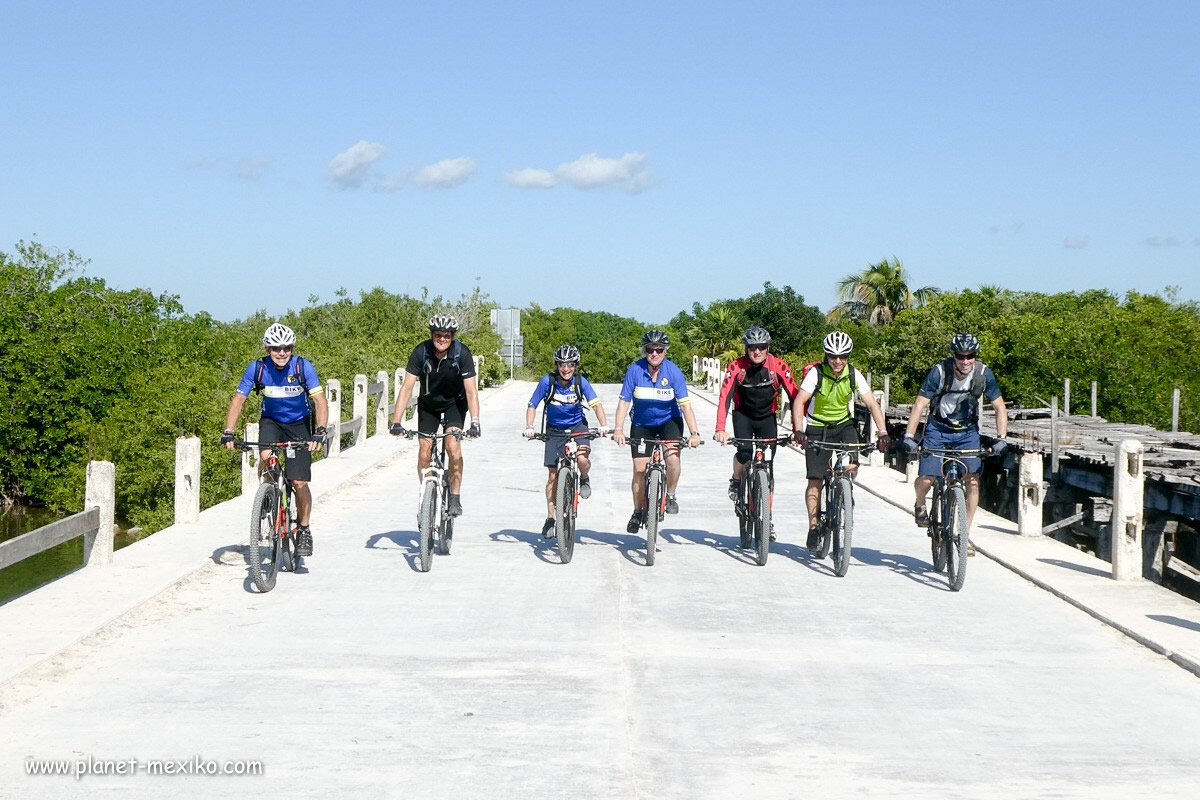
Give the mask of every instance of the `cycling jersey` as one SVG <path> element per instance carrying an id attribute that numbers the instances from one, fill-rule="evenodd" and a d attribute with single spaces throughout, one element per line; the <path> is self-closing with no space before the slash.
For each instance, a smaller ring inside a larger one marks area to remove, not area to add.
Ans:
<path id="1" fill-rule="evenodd" d="M 314 368 L 308 361 L 293 354 L 286 365 L 280 369 L 270 358 L 256 360 L 247 367 L 236 391 L 247 398 L 258 382 L 262 383 L 262 417 L 284 424 L 309 420 L 308 397 L 323 394 L 324 389 Z M 296 375 L 298 366 L 303 381 Z"/>
<path id="2" fill-rule="evenodd" d="M 417 345 L 411 353 L 405 368 L 407 373 L 418 377 L 420 384 L 418 405 L 430 410 L 444 410 L 455 404 L 458 399 L 465 397 L 465 379 L 476 377 L 473 356 L 467 346 L 455 339 L 441 359 L 437 355 L 431 339 Z"/>
<path id="3" fill-rule="evenodd" d="M 855 395 L 863 396 L 870 392 L 870 387 L 862 373 L 855 368 L 848 366 L 843 368 L 842 375 L 835 377 L 829 365 L 824 362 L 813 367 L 802 380 L 799 389 L 811 395 L 805 411 L 809 424 L 834 425 L 845 422 L 851 418 L 854 410 L 853 405 Z M 818 369 L 823 370 L 819 391 L 813 392 L 817 389 Z"/>
<path id="4" fill-rule="evenodd" d="M 690 402 L 685 378 L 679 367 L 667 358 L 663 360 L 656 378 L 651 378 L 647 358 L 641 358 L 628 368 L 619 396 L 620 400 L 632 403 L 631 424 L 646 427 L 658 427 L 673 419 L 682 418 L 681 406 Z"/>
<path id="5" fill-rule="evenodd" d="M 582 422 L 584 418 L 583 408 L 575 389 L 574 376 L 564 386 L 559 379 L 554 381 L 553 391 L 551 395 L 551 375 L 544 375 L 533 392 L 528 404 L 532 408 L 537 408 L 550 393 L 550 399 L 545 412 L 547 427 L 572 428 Z M 578 376 L 579 386 L 584 400 L 592 409 L 601 403 L 592 386 L 584 376 Z"/>
<path id="6" fill-rule="evenodd" d="M 973 371 L 961 378 L 954 372 L 946 394 L 941 394 L 947 366 L 940 362 L 929 371 L 919 390 L 919 395 L 931 399 L 941 395 L 936 407 L 930 407 L 930 418 L 942 424 L 946 429 L 960 431 L 978 427 L 978 406 L 977 397 L 973 392 Z M 1002 396 L 1001 392 L 992 370 L 982 363 L 972 367 L 981 371 L 983 379 L 983 393 L 991 402 Z"/>
<path id="7" fill-rule="evenodd" d="M 753 420 L 774 415 L 778 407 L 777 400 L 779 388 L 783 388 L 794 403 L 799 390 L 795 382 L 788 364 L 773 354 L 769 353 L 761 365 L 755 365 L 746 354 L 731 362 L 722 383 L 719 396 L 716 428 L 718 432 L 725 430 L 728 404 L 731 398 L 734 408 Z"/>

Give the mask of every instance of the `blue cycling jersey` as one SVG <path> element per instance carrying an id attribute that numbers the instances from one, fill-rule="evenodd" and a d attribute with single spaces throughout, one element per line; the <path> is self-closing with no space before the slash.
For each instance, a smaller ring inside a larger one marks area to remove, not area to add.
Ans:
<path id="1" fill-rule="evenodd" d="M 646 427 L 657 427 L 682 416 L 681 406 L 690 402 L 685 376 L 678 366 L 667 358 L 663 360 L 656 379 L 651 378 L 647 358 L 641 358 L 628 368 L 619 396 L 621 400 L 632 403 L 631 424 Z"/>
<path id="2" fill-rule="evenodd" d="M 547 427 L 572 428 L 584 420 L 584 413 L 574 386 L 574 378 L 563 385 L 560 379 L 554 381 L 553 393 L 545 413 Z M 545 375 L 539 382 L 528 403 L 529 407 L 536 408 L 550 393 L 551 375 Z M 593 408 L 600 402 L 591 384 L 585 377 L 579 376 L 580 390 L 586 403 Z"/>
<path id="3" fill-rule="evenodd" d="M 251 362 L 246 369 L 236 391 L 247 398 L 257 383 L 260 379 L 263 386 L 262 417 L 284 424 L 307 420 L 309 415 L 308 397 L 322 394 L 324 390 L 316 371 L 307 360 L 294 355 L 283 368 L 277 367 L 269 357 Z M 303 377 L 303 384 L 307 384 L 307 394 L 297 374 L 297 367 Z"/>

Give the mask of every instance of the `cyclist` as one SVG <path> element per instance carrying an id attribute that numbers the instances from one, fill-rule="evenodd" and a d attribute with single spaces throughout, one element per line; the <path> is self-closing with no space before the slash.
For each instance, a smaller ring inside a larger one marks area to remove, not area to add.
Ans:
<path id="1" fill-rule="evenodd" d="M 903 441 L 904 449 L 911 454 L 919 451 L 915 436 L 926 407 L 930 410 L 923 441 L 926 448 L 978 450 L 981 446 L 978 418 L 980 398 L 986 394 L 995 411 L 998 440 L 992 446 L 992 452 L 997 455 L 1005 449 L 1008 422 L 1005 402 L 992 370 L 977 359 L 979 340 L 974 334 L 962 332 L 953 337 L 949 346 L 952 357 L 935 365 L 927 375 L 912 406 Z M 942 459 L 925 455 L 920 461 L 918 476 L 914 484 L 916 499 L 914 515 L 917 526 L 927 527 L 930 521 L 925 501 L 929 490 L 942 469 Z M 966 489 L 968 532 L 979 500 L 979 475 L 982 465 L 980 457 L 962 458 L 967 470 Z M 968 547 L 968 555 L 973 555 L 973 547 Z"/>
<path id="2" fill-rule="evenodd" d="M 809 447 L 809 443 L 822 442 L 857 444 L 861 440 L 853 415 L 856 396 L 861 400 L 874 420 L 877 431 L 877 447 L 882 453 L 890 444 L 884 416 L 863 374 L 847 362 L 854 346 L 851 337 L 842 331 L 833 331 L 823 339 L 824 361 L 807 369 L 801 380 L 797 404 L 805 409 L 805 417 L 795 436 L 800 448 L 806 450 L 807 474 L 806 502 L 809 528 L 806 544 L 812 550 L 820 545 L 818 522 L 822 482 L 830 461 L 830 450 L 818 447 Z M 852 480 L 857 470 L 857 454 L 851 454 L 847 472 Z"/>
<path id="3" fill-rule="evenodd" d="M 266 355 L 248 365 L 228 407 L 221 443 L 230 450 L 234 448 L 234 431 L 250 391 L 259 391 L 263 396 L 258 438 L 260 442 L 307 441 L 307 448 L 296 450 L 295 454 L 285 459 L 285 475 L 295 493 L 297 517 L 296 551 L 299 556 L 311 556 L 313 548 L 310 520 L 312 497 L 309 485 L 311 478 L 311 453 L 325 443 L 328 407 L 322 384 L 312 364 L 294 353 L 296 337 L 292 329 L 276 321 L 266 329 L 263 338 Z M 271 452 L 271 448 L 260 451 L 259 470 Z M 315 412 L 316 429 L 311 429 L 310 398 Z"/>
<path id="4" fill-rule="evenodd" d="M 546 489 L 547 517 L 542 528 L 542 535 L 551 539 L 554 535 L 554 508 L 557 485 L 557 468 L 558 458 L 567 442 L 569 433 L 587 433 L 588 427 L 584 419 L 584 403 L 592 409 L 597 418 L 601 437 L 608 434 L 607 418 L 602 404 L 588 380 L 577 373 L 581 357 L 577 347 L 565 343 L 554 351 L 555 373 L 542 376 L 528 403 L 524 435 L 531 440 L 536 434 L 533 426 L 538 406 L 544 404 L 543 423 L 546 434 L 544 463 L 548 470 Z M 579 496 L 583 499 L 590 498 L 590 445 L 585 437 L 578 442 L 577 463 L 580 477 Z"/>
<path id="5" fill-rule="evenodd" d="M 717 407 L 717 418 L 714 438 L 723 445 L 727 442 L 726 419 L 731 400 L 734 438 L 776 438 L 778 431 L 776 419 L 777 400 L 781 387 L 792 402 L 792 430 L 800 430 L 800 405 L 796 403 L 798 388 L 787 363 L 768 351 L 771 340 L 769 331 L 755 325 L 743 334 L 745 354 L 731 362 L 721 385 Z M 740 479 L 753 454 L 753 447 L 748 443 L 740 443 L 734 456 L 728 493 L 731 500 L 737 501 Z M 773 483 L 773 467 L 776 444 L 770 446 L 772 458 L 769 470 Z"/>
<path id="6" fill-rule="evenodd" d="M 421 381 L 417 404 L 417 431 L 426 434 L 435 434 L 444 415 L 446 431 L 461 430 L 469 410 L 472 422 L 466 433 L 471 439 L 481 436 L 477 379 L 473 357 L 469 349 L 455 337 L 459 326 L 457 319 L 449 314 L 439 313 L 428 319 L 430 338 L 416 346 L 408 358 L 405 377 L 394 407 L 390 432 L 394 435 L 406 434 L 402 420 L 416 382 Z M 448 517 L 462 515 L 460 492 L 463 470 L 461 443 L 457 438 L 448 437 L 445 442 L 450 474 L 450 494 L 445 512 Z M 434 444 L 433 438 L 421 438 L 419 444 L 417 476 L 429 466 Z"/>
<path id="7" fill-rule="evenodd" d="M 668 335 L 662 330 L 647 330 L 641 340 L 644 357 L 636 361 L 628 368 L 620 391 L 613 436 L 618 445 L 625 445 L 624 422 L 632 407 L 630 438 L 656 438 L 681 440 L 685 420 L 689 431 L 688 445 L 693 448 L 700 445 L 700 437 L 688 394 L 686 380 L 680 368 L 665 356 L 670 343 Z M 627 525 L 628 533 L 636 533 L 644 521 L 645 487 L 646 471 L 653 447 L 645 442 L 631 445 L 634 470 L 632 480 L 634 511 Z M 666 445 L 667 513 L 679 513 L 675 493 L 681 470 L 679 443 Z"/>

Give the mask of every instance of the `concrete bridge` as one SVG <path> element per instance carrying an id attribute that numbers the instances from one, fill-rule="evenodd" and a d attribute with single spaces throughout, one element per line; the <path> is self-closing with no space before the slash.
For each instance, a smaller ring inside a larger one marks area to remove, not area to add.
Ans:
<path id="1" fill-rule="evenodd" d="M 911 488 L 897 472 L 867 467 L 859 480 L 852 567 L 842 580 L 804 549 L 802 457 L 780 453 L 775 510 L 779 539 L 762 569 L 736 548 L 736 524 L 724 490 L 732 451 L 712 444 L 685 455 L 679 515 L 667 518 L 655 567 L 644 567 L 643 539 L 623 532 L 630 509 L 628 452 L 607 442 L 595 443 L 594 495 L 580 510 L 580 547 L 565 567 L 536 533 L 544 516 L 542 448 L 518 437 L 532 384 L 517 382 L 483 392 L 483 439 L 466 444 L 465 514 L 456 528 L 454 552 L 423 575 L 415 571 L 415 444 L 379 436 L 317 466 L 314 555 L 301 575 L 284 574 L 270 595 L 250 591 L 243 555 L 249 500 L 233 500 L 116 553 L 110 567 L 82 570 L 0 607 L 0 798 L 119 797 L 689 798 L 794 797 L 1194 797 L 1200 781 L 1200 608 L 1151 582 L 1113 582 L 1106 564 L 1048 538 L 1020 537 L 1013 523 L 979 512 L 965 590 L 953 594 L 929 564 L 928 540 L 911 520 Z M 712 431 L 714 408 L 703 389 L 695 405 L 703 431 Z M 617 387 L 600 388 L 611 416 Z"/>

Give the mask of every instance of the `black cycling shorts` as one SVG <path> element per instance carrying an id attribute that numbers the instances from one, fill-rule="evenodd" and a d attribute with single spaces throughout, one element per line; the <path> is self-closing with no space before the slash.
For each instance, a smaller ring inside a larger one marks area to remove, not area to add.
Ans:
<path id="1" fill-rule="evenodd" d="M 765 439 L 774 438 L 778 435 L 778 428 L 776 418 L 772 415 L 756 419 L 751 418 L 735 408 L 732 413 L 732 420 L 733 434 L 735 438 L 761 438 Z M 748 463 L 752 457 L 754 448 L 750 443 L 738 443 L 736 456 L 739 463 L 744 464 Z M 769 445 L 772 465 L 777 445 Z"/>
<path id="2" fill-rule="evenodd" d="M 298 445 L 290 452 L 284 452 L 285 476 L 288 481 L 311 481 L 311 473 L 312 455 L 307 448 L 307 440 L 310 434 L 308 420 L 302 420 L 292 423 L 282 423 L 269 418 L 261 418 L 259 422 L 259 431 L 258 438 L 260 442 L 303 441 L 304 445 Z"/>
<path id="3" fill-rule="evenodd" d="M 841 424 L 830 426 L 811 424 L 807 427 L 809 446 L 806 452 L 807 476 L 809 480 L 821 480 L 830 467 L 831 451 L 826 449 L 812 446 L 813 441 L 820 442 L 858 444 L 860 440 L 855 422 L 851 420 Z M 857 453 L 851 453 L 849 463 L 858 464 Z"/>
<path id="4" fill-rule="evenodd" d="M 443 417 L 445 418 L 445 428 L 463 428 L 468 408 L 466 396 L 460 396 L 452 405 L 442 408 L 428 407 L 419 400 L 417 404 L 417 429 L 420 433 L 431 434 L 437 433 Z"/>
<path id="5" fill-rule="evenodd" d="M 673 440 L 683 439 L 684 429 L 683 419 L 681 417 L 672 419 L 660 426 L 648 427 L 631 424 L 630 439 L 651 438 L 657 438 Z M 633 458 L 645 458 L 651 456 L 653 445 L 630 442 L 631 453 Z M 668 452 L 679 449 L 679 443 L 667 447 Z"/>
<path id="6" fill-rule="evenodd" d="M 545 443 L 544 466 L 553 467 L 557 465 L 558 459 L 564 452 L 564 447 L 569 441 L 568 433 L 585 433 L 589 430 L 586 419 L 571 427 L 563 427 L 547 426 L 545 433 L 548 437 Z M 590 452 L 590 440 L 585 437 L 581 437 L 577 439 L 580 454 L 584 454 Z"/>

